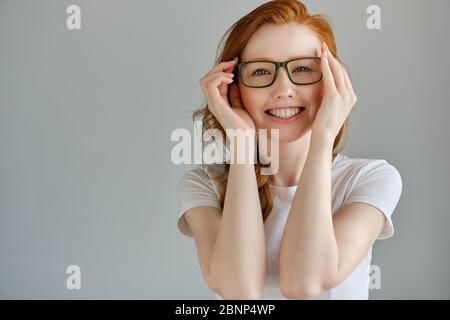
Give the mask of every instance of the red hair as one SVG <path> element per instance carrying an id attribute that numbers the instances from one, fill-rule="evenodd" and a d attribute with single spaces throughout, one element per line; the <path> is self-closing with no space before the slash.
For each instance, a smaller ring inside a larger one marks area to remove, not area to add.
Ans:
<path id="1" fill-rule="evenodd" d="M 219 44 L 216 62 L 218 64 L 225 61 L 230 61 L 235 57 L 240 55 L 254 32 L 264 25 L 269 24 L 279 25 L 291 23 L 295 23 L 309 27 L 317 36 L 321 42 L 325 42 L 328 46 L 330 51 L 338 60 L 336 44 L 335 38 L 328 17 L 323 14 L 310 15 L 307 10 L 304 4 L 296 0 L 276 0 L 265 3 L 241 18 L 230 27 L 221 39 L 220 43 L 224 43 L 223 47 Z M 255 172 L 263 218 L 264 222 L 272 210 L 273 205 L 273 201 L 269 183 L 271 180 L 271 176 L 265 175 L 261 175 L 260 170 L 263 165 L 258 162 L 255 165 Z M 208 129 L 217 129 L 222 133 L 222 137 L 226 137 L 225 130 L 209 110 L 207 104 L 203 108 L 194 112 L 193 117 L 194 122 L 199 116 L 202 121 L 202 128 L 205 135 Z M 224 169 L 223 173 L 218 176 L 211 176 L 211 178 L 220 181 L 220 201 L 222 208 L 224 203 L 229 169 L 230 164 L 222 164 Z M 343 148 L 340 143 L 343 137 L 347 135 L 348 120 L 345 121 L 334 140 L 333 149 L 333 155 L 339 152 Z"/>

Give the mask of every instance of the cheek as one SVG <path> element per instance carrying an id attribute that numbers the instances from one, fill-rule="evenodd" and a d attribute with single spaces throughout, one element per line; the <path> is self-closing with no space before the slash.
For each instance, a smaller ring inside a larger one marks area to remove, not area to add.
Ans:
<path id="1" fill-rule="evenodd" d="M 250 88 L 240 85 L 240 90 L 241 100 L 244 106 L 244 107 L 251 117 L 254 118 L 255 114 L 256 114 L 261 105 L 262 107 L 264 102 L 261 94 L 259 94 Z"/>
<path id="2" fill-rule="evenodd" d="M 264 107 L 267 100 L 266 96 L 263 91 L 252 90 L 252 89 L 239 84 L 240 93 L 242 102 L 246 110 L 253 119 L 257 118 L 260 116 L 258 112 Z M 310 108 L 314 111 L 318 109 L 322 101 L 323 97 L 323 83 L 322 81 L 314 85 L 305 87 L 297 94 L 302 96 L 302 100 L 307 101 Z"/>
<path id="3" fill-rule="evenodd" d="M 308 101 L 313 105 L 311 106 L 315 109 L 318 109 L 320 105 L 323 98 L 323 82 L 321 82 L 316 85 L 310 88 L 310 89 L 308 92 Z"/>
<path id="4" fill-rule="evenodd" d="M 310 88 L 305 88 L 302 92 L 302 96 L 304 99 L 308 104 L 308 116 L 313 120 L 321 104 L 323 96 L 323 89 L 322 82 L 320 82 L 315 85 L 308 87 Z"/>

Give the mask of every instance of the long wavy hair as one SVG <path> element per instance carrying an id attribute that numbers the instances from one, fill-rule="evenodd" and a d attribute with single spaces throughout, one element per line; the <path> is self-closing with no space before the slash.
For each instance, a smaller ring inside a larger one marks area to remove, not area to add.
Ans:
<path id="1" fill-rule="evenodd" d="M 266 3 L 258 7 L 234 23 L 225 33 L 222 37 L 218 47 L 215 64 L 218 64 L 224 61 L 228 61 L 241 54 L 250 38 L 258 28 L 266 24 L 272 24 L 279 25 L 291 23 L 297 23 L 309 27 L 321 41 L 327 44 L 332 54 L 340 61 L 337 55 L 336 43 L 329 19 L 326 15 L 322 14 L 309 15 L 307 9 L 304 4 L 296 0 L 274 0 Z M 254 164 L 260 203 L 264 222 L 268 218 L 273 206 L 273 199 L 270 187 L 271 175 L 261 175 L 261 168 L 267 166 L 258 161 Z M 227 136 L 224 129 L 208 108 L 207 102 L 201 109 L 194 111 L 192 117 L 194 122 L 200 118 L 202 129 L 202 142 L 211 140 L 207 133 L 209 129 L 217 129 L 209 132 L 220 132 L 223 138 Z M 227 181 L 230 165 L 228 162 L 221 164 L 213 164 L 223 166 L 220 175 L 212 175 L 208 173 L 209 177 L 219 182 L 219 196 L 222 209 L 224 204 L 226 193 Z M 346 119 L 334 140 L 332 154 L 333 156 L 341 151 L 343 147 L 341 140 L 347 137 L 348 119 Z M 237 68 L 232 72 L 236 73 L 234 79 L 238 80 Z"/>

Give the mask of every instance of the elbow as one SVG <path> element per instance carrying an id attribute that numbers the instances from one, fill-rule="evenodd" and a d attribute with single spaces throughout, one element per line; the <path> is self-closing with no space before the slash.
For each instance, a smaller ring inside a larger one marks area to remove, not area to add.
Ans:
<path id="1" fill-rule="evenodd" d="M 289 288 L 281 287 L 281 292 L 284 297 L 288 299 L 298 299 L 302 300 L 313 299 L 317 297 L 325 291 L 321 285 L 317 284 L 309 284 L 307 285 L 303 285 L 296 288 Z"/>
<path id="2" fill-rule="evenodd" d="M 230 283 L 215 286 L 209 286 L 211 290 L 215 291 L 218 294 L 225 300 L 257 300 L 261 297 L 263 289 L 263 285 L 257 286 L 251 285 L 249 284 L 237 286 L 230 286 Z"/>
<path id="3" fill-rule="evenodd" d="M 258 300 L 261 296 L 261 291 L 257 290 L 250 290 L 246 289 L 248 290 L 233 290 L 227 291 L 223 294 L 220 294 L 224 300 Z"/>
<path id="4" fill-rule="evenodd" d="M 336 273 L 329 270 L 320 274 L 317 273 L 313 274 L 310 272 L 306 274 L 293 273 L 286 270 L 283 271 L 286 271 L 279 274 L 280 284 L 280 290 L 283 296 L 288 299 L 314 299 L 322 294 L 338 285 L 339 283 Z"/>
<path id="5" fill-rule="evenodd" d="M 280 281 L 280 290 L 283 296 L 288 299 L 301 299 L 299 300 L 308 299 L 315 299 L 326 291 L 332 288 L 328 283 L 324 281 L 314 280 L 293 281 L 289 281 L 289 278 L 282 281 Z"/>
<path id="6" fill-rule="evenodd" d="M 210 273 L 210 275 L 207 282 L 210 289 L 214 291 L 219 295 L 225 300 L 259 300 L 262 295 L 265 285 L 265 273 L 263 273 L 259 276 L 248 280 L 248 276 L 240 277 L 236 277 L 236 275 L 224 276 L 223 274 L 219 276 L 216 272 L 213 277 Z M 245 281 L 242 279 L 246 279 Z"/>

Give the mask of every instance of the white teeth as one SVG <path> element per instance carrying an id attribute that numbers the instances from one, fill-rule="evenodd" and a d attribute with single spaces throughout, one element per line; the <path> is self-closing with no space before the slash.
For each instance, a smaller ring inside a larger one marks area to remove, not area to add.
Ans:
<path id="1" fill-rule="evenodd" d="M 301 108 L 289 108 L 287 109 L 277 109 L 269 110 L 268 113 L 274 116 L 281 118 L 289 118 L 294 116 L 300 112 L 301 110 Z"/>

